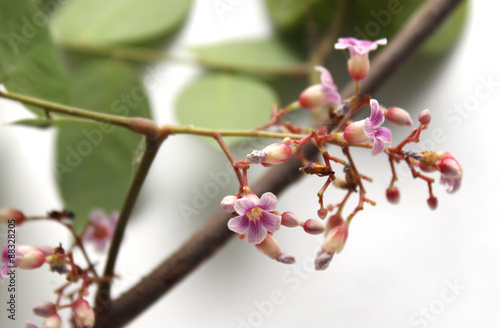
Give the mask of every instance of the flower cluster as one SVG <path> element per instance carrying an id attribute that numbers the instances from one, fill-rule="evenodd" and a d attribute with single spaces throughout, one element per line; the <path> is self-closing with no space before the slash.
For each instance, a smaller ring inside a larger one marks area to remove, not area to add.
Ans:
<path id="1" fill-rule="evenodd" d="M 447 186 L 449 192 L 455 192 L 460 186 L 463 175 L 462 165 L 448 152 L 439 152 L 429 151 L 419 152 L 402 149 L 407 145 L 418 141 L 421 133 L 427 128 L 431 121 L 430 110 L 423 110 L 418 117 L 419 125 L 399 144 L 392 146 L 392 131 L 383 125 L 385 120 L 397 127 L 412 127 L 414 123 L 409 112 L 399 107 L 384 107 L 375 99 L 360 93 L 360 82 L 367 77 L 370 66 L 368 53 L 387 43 L 386 39 L 372 41 L 341 38 L 335 45 L 335 49 L 348 49 L 350 53 L 348 64 L 349 73 L 356 83 L 356 94 L 348 99 L 342 99 L 330 73 L 326 68 L 319 66 L 315 68 L 320 74 L 320 83 L 310 86 L 303 91 L 295 104 L 281 110 L 273 109 L 273 120 L 262 128 L 267 128 L 280 125 L 284 129 L 298 134 L 284 138 L 282 143 L 273 143 L 261 150 L 255 150 L 247 155 L 246 161 L 240 161 L 232 165 L 241 175 L 239 193 L 227 196 L 221 201 L 221 208 L 226 212 L 236 214 L 228 222 L 228 228 L 238 234 L 241 240 L 245 239 L 268 257 L 283 263 L 294 263 L 295 259 L 291 254 L 282 252 L 275 237 L 281 226 L 291 228 L 300 227 L 307 233 L 313 235 L 324 235 L 324 241 L 320 250 L 316 255 L 315 266 L 317 270 L 325 270 L 329 265 L 334 255 L 342 251 L 348 238 L 350 222 L 357 213 L 362 210 L 364 202 L 375 206 L 375 202 L 367 198 L 363 180 L 373 180 L 358 171 L 349 152 L 350 147 L 371 148 L 371 155 L 378 155 L 384 153 L 388 156 L 393 176 L 385 195 L 390 203 L 396 204 L 400 201 L 401 195 L 399 189 L 395 184 L 398 179 L 394 168 L 396 164 L 402 162 L 408 165 L 414 177 L 422 180 L 428 184 L 429 196 L 427 203 L 431 209 L 437 208 L 437 198 L 433 193 L 432 184 L 434 180 L 424 174 L 436 171 L 441 172 L 441 183 Z M 289 160 L 295 154 L 305 165 L 300 168 L 301 172 L 327 179 L 318 193 L 320 207 L 317 212 L 318 219 L 301 220 L 291 211 L 277 212 L 277 197 L 269 192 L 264 193 L 260 198 L 251 191 L 247 183 L 247 171 L 251 165 L 259 164 L 265 166 L 279 165 Z M 296 106 L 308 110 L 321 108 L 327 106 L 330 116 L 335 124 L 333 131 L 329 132 L 324 128 L 313 130 L 291 125 L 289 122 L 280 122 L 281 117 Z M 330 185 L 345 190 L 346 194 L 343 200 L 337 204 L 324 204 L 324 193 Z M 303 156 L 301 147 L 307 143 L 312 143 L 321 153 L 324 163 L 310 162 Z M 343 211 L 348 199 L 356 192 L 359 196 L 358 204 L 344 220 Z M 366 105 L 370 105 L 370 116 L 364 119 L 354 121 L 350 118 Z M 339 158 L 331 154 L 326 147 L 330 144 L 335 144 L 341 147 L 346 159 Z M 336 175 L 335 171 L 344 172 L 344 177 Z M 336 170 L 335 165 L 342 165 L 342 170 Z"/>

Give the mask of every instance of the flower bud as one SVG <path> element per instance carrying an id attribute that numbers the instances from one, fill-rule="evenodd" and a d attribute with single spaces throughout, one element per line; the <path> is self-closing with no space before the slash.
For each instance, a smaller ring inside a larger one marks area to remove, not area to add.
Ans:
<path id="1" fill-rule="evenodd" d="M 286 137 L 283 139 L 283 143 L 288 146 L 292 145 L 293 142 L 291 138 L 290 137 Z"/>
<path id="2" fill-rule="evenodd" d="M 400 193 L 399 189 L 395 186 L 393 186 L 386 189 L 386 196 L 388 201 L 393 204 L 398 204 L 400 200 Z"/>
<path id="3" fill-rule="evenodd" d="M 82 298 L 78 298 L 73 304 L 73 308 L 75 323 L 80 327 L 93 327 L 95 319 L 94 317 L 94 313 L 90 306 L 88 302 Z"/>
<path id="4" fill-rule="evenodd" d="M 45 263 L 46 258 L 44 253 L 36 248 L 31 246 L 26 245 L 16 246 L 15 249 L 10 248 L 9 249 L 7 245 L 2 248 L 2 262 L 6 263 L 4 267 L 0 270 L 0 279 L 7 276 L 7 263 L 12 266 L 12 258 L 13 260 L 13 264 L 21 269 L 28 270 L 39 268 L 41 266 Z"/>
<path id="5" fill-rule="evenodd" d="M 327 234 L 334 228 L 343 224 L 345 222 L 340 214 L 334 214 L 328 218 L 326 225 L 325 234 Z"/>
<path id="6" fill-rule="evenodd" d="M 255 245 L 257 249 L 270 258 L 282 263 L 287 264 L 291 264 L 295 263 L 295 258 L 290 254 L 281 252 L 279 245 L 276 240 L 269 233 L 264 240 L 260 243 Z"/>
<path id="7" fill-rule="evenodd" d="M 433 210 L 437 209 L 438 205 L 438 201 L 437 197 L 433 196 L 432 196 L 427 199 L 427 203 L 431 210 Z"/>
<path id="8" fill-rule="evenodd" d="M 325 93 L 322 84 L 317 84 L 309 87 L 301 93 L 299 99 L 299 103 L 301 107 L 308 110 L 320 107 L 325 105 L 329 103 L 329 99 Z"/>
<path id="9" fill-rule="evenodd" d="M 325 270 L 329 265 L 335 253 L 340 253 L 343 249 L 345 245 L 348 235 L 348 225 L 343 224 L 334 228 L 328 233 L 322 246 L 320 251 L 316 254 L 315 265 L 316 270 Z"/>
<path id="10" fill-rule="evenodd" d="M 262 164 L 265 166 L 280 164 L 288 160 L 291 156 L 293 152 L 291 148 L 287 145 L 278 143 L 275 143 L 268 146 L 262 150 L 265 154 L 265 159 Z"/>
<path id="11" fill-rule="evenodd" d="M 443 160 L 439 161 L 437 165 L 438 165 L 439 171 L 444 175 L 451 178 L 457 177 L 461 175 L 462 174 L 460 165 L 459 164 L 455 159 L 450 158 L 446 158 Z"/>
<path id="12" fill-rule="evenodd" d="M 47 316 L 43 322 L 41 327 L 44 328 L 61 328 L 61 319 L 59 315 L 58 314 L 54 314 L 54 315 L 48 317 Z"/>
<path id="13" fill-rule="evenodd" d="M 288 227 L 295 227 L 300 226 L 301 222 L 297 215 L 291 212 L 287 212 L 289 211 L 285 212 L 282 215 L 281 225 Z"/>
<path id="14" fill-rule="evenodd" d="M 320 219 L 324 220 L 328 214 L 328 210 L 325 208 L 320 208 L 317 212 L 317 214 Z"/>
<path id="15" fill-rule="evenodd" d="M 51 302 L 43 302 L 34 306 L 32 310 L 35 315 L 40 316 L 46 318 L 53 315 L 57 313 L 57 309 L 55 304 Z"/>
<path id="16" fill-rule="evenodd" d="M 413 122 L 408 112 L 398 107 L 390 107 L 385 114 L 386 119 L 393 124 L 400 126 L 412 126 Z"/>
<path id="17" fill-rule="evenodd" d="M 27 220 L 24 214 L 20 211 L 16 209 L 10 208 L 1 208 L 0 211 L 0 223 L 9 224 L 16 223 L 14 224 L 18 226 L 20 225 L 25 221 Z"/>
<path id="18" fill-rule="evenodd" d="M 343 137 L 348 143 L 353 144 L 363 143 L 372 140 L 366 134 L 364 130 L 365 122 L 365 120 L 361 120 L 351 124 L 346 127 L 343 133 Z"/>
<path id="19" fill-rule="evenodd" d="M 325 231 L 325 227 L 322 222 L 316 220 L 310 219 L 308 219 L 308 220 L 304 222 L 303 227 L 304 231 L 309 234 L 315 235 L 323 233 Z"/>
<path id="20" fill-rule="evenodd" d="M 426 109 L 419 114 L 418 118 L 419 122 L 423 125 L 428 125 L 431 121 L 431 115 L 429 110 L 427 109 Z"/>
<path id="21" fill-rule="evenodd" d="M 238 199 L 236 196 L 232 195 L 225 196 L 222 200 L 220 205 L 222 210 L 227 213 L 232 213 L 234 210 L 234 205 Z"/>

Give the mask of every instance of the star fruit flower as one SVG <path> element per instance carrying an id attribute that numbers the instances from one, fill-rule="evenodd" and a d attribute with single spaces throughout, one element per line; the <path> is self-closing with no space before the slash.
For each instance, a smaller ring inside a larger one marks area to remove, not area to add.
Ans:
<path id="1" fill-rule="evenodd" d="M 326 68 L 320 66 L 316 66 L 315 69 L 321 73 L 320 78 L 321 84 L 312 85 L 302 92 L 299 98 L 299 103 L 302 108 L 307 109 L 312 109 L 320 107 L 330 103 L 334 105 L 337 105 L 341 103 L 341 97 L 330 73 Z"/>
<path id="2" fill-rule="evenodd" d="M 346 127 L 343 134 L 345 140 L 349 143 L 354 144 L 367 142 L 373 140 L 374 143 L 372 149 L 371 154 L 376 155 L 380 153 L 384 150 L 384 143 L 390 146 L 392 137 L 390 129 L 381 126 L 384 121 L 384 113 L 377 100 L 372 99 L 370 100 L 371 112 L 370 117 L 353 123 Z"/>
<path id="3" fill-rule="evenodd" d="M 267 192 L 262 195 L 260 199 L 254 194 L 248 194 L 237 200 L 234 205 L 234 209 L 239 215 L 233 218 L 228 221 L 228 228 L 233 231 L 239 234 L 242 234 L 248 231 L 248 242 L 252 244 L 259 244 L 264 241 L 269 232 L 274 233 L 280 228 L 281 222 L 281 216 L 277 215 L 273 213 L 277 203 L 277 198 L 272 192 Z"/>
<path id="4" fill-rule="evenodd" d="M 369 56 L 368 58 L 369 52 L 377 49 L 378 45 L 383 45 L 387 44 L 387 39 L 383 38 L 375 41 L 361 40 L 353 38 L 339 38 L 338 42 L 335 45 L 335 49 L 349 49 L 350 54 L 350 58 L 348 61 L 348 67 L 349 73 L 354 80 L 359 81 L 363 80 L 367 75 L 370 67 Z"/>

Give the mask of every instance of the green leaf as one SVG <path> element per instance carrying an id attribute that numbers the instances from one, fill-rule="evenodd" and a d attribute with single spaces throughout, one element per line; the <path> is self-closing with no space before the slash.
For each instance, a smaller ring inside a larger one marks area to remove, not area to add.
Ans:
<path id="1" fill-rule="evenodd" d="M 139 43 L 152 40 L 174 31 L 183 21 L 191 4 L 191 0 L 144 0 L 140 1 L 132 0 L 74 0 L 64 3 L 56 13 L 53 22 L 53 27 L 58 38 L 62 41 L 103 44 L 120 44 Z"/>
<path id="2" fill-rule="evenodd" d="M 126 130 L 109 124 L 66 120 L 58 122 L 59 130 L 56 146 L 56 165 L 58 185 L 67 208 L 76 212 L 75 227 L 78 231 L 84 226 L 92 209 L 100 208 L 107 212 L 115 211 L 121 208 L 133 174 L 133 162 L 136 157 L 141 137 Z M 150 117 L 150 110 L 144 89 L 134 70 L 124 63 L 113 61 L 102 60 L 89 63 L 74 75 L 75 83 L 71 101 L 72 106 L 118 115 Z"/>
<path id="3" fill-rule="evenodd" d="M 277 95 L 267 84 L 252 78 L 228 74 L 210 74 L 202 77 L 186 88 L 179 96 L 176 107 L 177 116 L 180 123 L 186 125 L 191 124 L 195 126 L 220 130 L 225 129 L 250 129 L 264 124 L 269 120 L 273 104 L 277 102 Z M 229 137 L 225 138 L 226 144 L 232 144 L 244 138 Z M 210 137 L 202 139 L 213 141 Z"/>
<path id="4" fill-rule="evenodd" d="M 300 59 L 297 54 L 278 39 L 270 38 L 272 39 L 245 41 L 236 41 L 194 48 L 192 49 L 199 57 L 202 62 L 213 65 L 220 65 L 249 73 L 264 74 L 270 70 L 289 70 L 300 64 Z"/>
<path id="5" fill-rule="evenodd" d="M 43 12 L 38 10 L 32 1 L 22 1 L 0 0 L 0 83 L 4 84 L 7 90 L 42 99 L 62 103 L 67 101 L 69 86 L 68 76 L 57 53 L 47 28 L 48 17 Z M 33 111 L 40 116 L 43 112 L 38 109 Z"/>

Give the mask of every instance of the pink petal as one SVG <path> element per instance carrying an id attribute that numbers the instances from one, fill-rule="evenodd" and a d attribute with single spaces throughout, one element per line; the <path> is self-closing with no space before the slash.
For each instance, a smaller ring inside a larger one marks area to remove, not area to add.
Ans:
<path id="1" fill-rule="evenodd" d="M 363 131 L 366 136 L 369 140 L 374 138 L 376 132 L 374 128 L 373 123 L 369 120 L 371 119 L 365 119 L 364 122 L 363 127 Z"/>
<path id="2" fill-rule="evenodd" d="M 390 146 L 390 145 L 392 141 L 392 134 L 390 128 L 380 127 L 376 130 L 374 138 L 375 136 L 375 138 L 380 140 L 386 144 Z"/>
<path id="3" fill-rule="evenodd" d="M 227 225 L 230 230 L 240 234 L 245 233 L 249 226 L 249 221 L 246 215 L 241 215 L 239 216 L 233 217 L 233 218 L 229 220 Z"/>
<path id="4" fill-rule="evenodd" d="M 377 155 L 383 151 L 384 149 L 384 143 L 380 140 L 376 138 L 374 140 L 374 144 L 371 153 L 373 156 Z"/>
<path id="5" fill-rule="evenodd" d="M 375 128 L 380 126 L 384 121 L 385 120 L 384 115 L 382 108 L 380 108 L 378 101 L 374 99 L 370 100 L 371 111 L 370 120 Z"/>
<path id="6" fill-rule="evenodd" d="M 324 85 L 332 87 L 335 89 L 337 89 L 336 85 L 335 85 L 332 77 L 329 71 L 325 68 L 321 66 L 316 66 L 315 69 L 320 72 L 321 72 L 320 78 L 322 85 Z"/>
<path id="7" fill-rule="evenodd" d="M 280 229 L 281 221 L 281 216 L 276 215 L 265 211 L 264 210 L 261 214 L 260 221 L 263 227 L 268 231 L 273 233 Z"/>
<path id="8" fill-rule="evenodd" d="M 250 199 L 246 198 L 241 198 L 235 202 L 234 209 L 239 215 L 243 215 L 247 213 L 257 205 Z"/>
<path id="9" fill-rule="evenodd" d="M 107 218 L 103 211 L 99 210 L 93 210 L 90 215 L 90 216 L 89 220 L 93 223 L 99 225 L 103 222 L 107 221 Z"/>
<path id="10" fill-rule="evenodd" d="M 355 46 L 357 43 L 357 39 L 353 38 L 339 38 L 338 42 L 335 45 L 335 49 L 345 49 L 349 47 Z"/>
<path id="11" fill-rule="evenodd" d="M 277 198 L 273 193 L 269 192 L 267 192 L 262 195 L 259 201 L 256 206 L 262 209 L 267 211 L 274 210 L 276 206 L 277 202 Z"/>
<path id="12" fill-rule="evenodd" d="M 255 220 L 250 222 L 249 221 L 248 238 L 248 242 L 252 244 L 257 244 L 261 243 L 265 239 L 267 235 L 267 231 L 260 223 L 260 222 Z"/>

